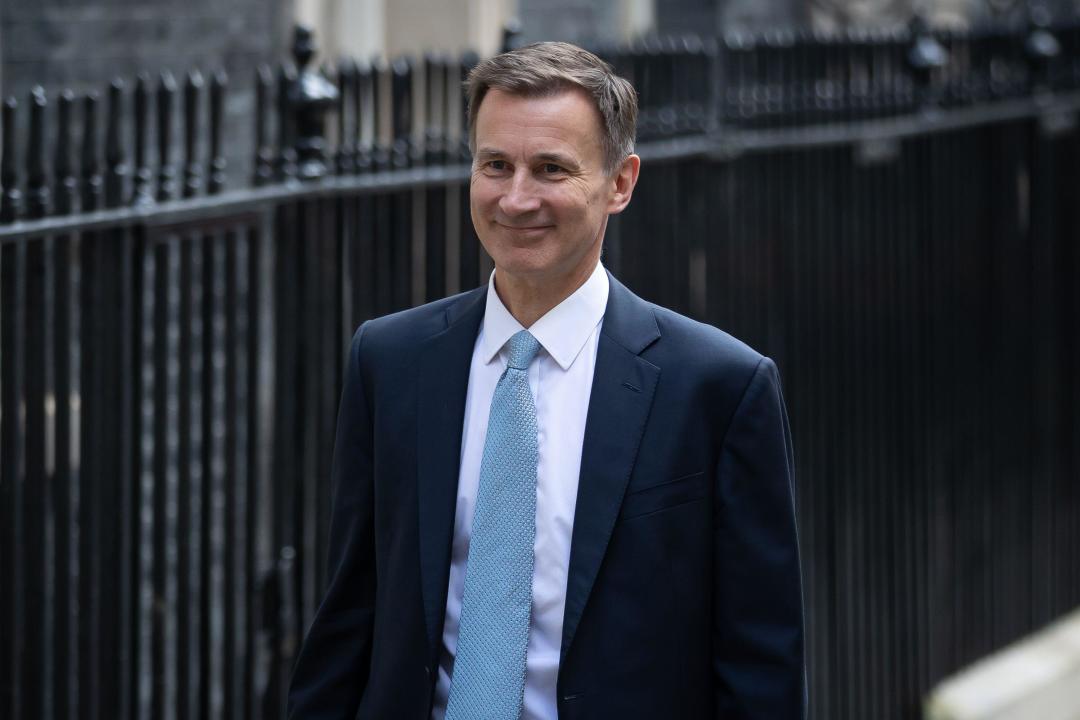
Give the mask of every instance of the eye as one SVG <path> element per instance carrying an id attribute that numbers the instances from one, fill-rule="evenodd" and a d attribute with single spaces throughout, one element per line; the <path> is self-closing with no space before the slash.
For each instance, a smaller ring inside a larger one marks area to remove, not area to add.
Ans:
<path id="1" fill-rule="evenodd" d="M 502 160 L 489 160 L 486 165 L 487 168 L 493 171 L 500 172 L 506 169 L 506 162 Z"/>
<path id="2" fill-rule="evenodd" d="M 551 163 L 546 163 L 542 165 L 542 170 L 544 174 L 555 174 L 563 172 L 563 168 L 557 164 Z"/>

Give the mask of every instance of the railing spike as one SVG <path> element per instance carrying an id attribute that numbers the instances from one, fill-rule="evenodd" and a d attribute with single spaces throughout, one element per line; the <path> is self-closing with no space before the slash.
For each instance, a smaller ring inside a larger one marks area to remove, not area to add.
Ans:
<path id="1" fill-rule="evenodd" d="M 298 176 L 305 181 L 319 180 L 328 173 L 325 114 L 337 105 L 339 92 L 329 78 L 331 71 L 325 65 L 317 71 L 308 67 L 317 50 L 312 31 L 302 25 L 295 28 L 294 55 L 298 69 L 298 80 L 289 87 L 289 115 L 293 123 L 294 143 L 298 160 Z"/>
<path id="2" fill-rule="evenodd" d="M 413 145 L 411 141 L 413 118 L 412 86 L 413 78 L 413 70 L 412 61 L 407 57 L 399 57 L 392 63 L 392 130 L 393 134 L 392 149 L 392 163 L 395 168 L 403 168 L 411 165 Z"/>
<path id="3" fill-rule="evenodd" d="M 256 144 L 255 171 L 253 181 L 256 186 L 263 186 L 272 182 L 274 178 L 274 154 L 270 141 L 268 124 L 270 119 L 273 87 L 273 73 L 270 67 L 264 64 L 259 66 L 256 77 L 256 105 L 255 130 Z"/>
<path id="4" fill-rule="evenodd" d="M 142 72 L 137 77 L 134 93 L 134 184 L 132 196 L 134 204 L 145 205 L 153 202 L 153 194 L 152 190 L 153 174 L 149 164 L 148 141 L 151 78 L 148 73 Z"/>
<path id="5" fill-rule="evenodd" d="M 157 124 L 158 158 L 159 159 L 157 201 L 166 201 L 172 198 L 176 190 L 176 172 L 172 164 L 173 119 L 172 119 L 174 100 L 177 90 L 176 82 L 172 74 L 167 71 L 161 74 L 157 92 Z"/>
<path id="6" fill-rule="evenodd" d="M 467 100 L 462 97 L 461 106 L 461 131 L 458 154 L 461 161 L 470 162 L 472 155 L 470 146 L 469 119 L 469 110 Z M 459 77 L 462 84 L 466 81 L 471 71 L 479 62 L 479 57 L 475 52 L 467 51 L 461 56 L 459 67 L 460 73 Z"/>
<path id="7" fill-rule="evenodd" d="M 356 172 L 362 173 L 370 170 L 372 160 L 371 156 L 372 150 L 371 141 L 373 125 L 369 126 L 368 121 L 374 122 L 371 113 L 372 74 L 370 64 L 366 63 L 355 65 L 353 97 L 354 102 L 355 134 L 354 140 L 356 149 L 354 167 Z"/>
<path id="8" fill-rule="evenodd" d="M 934 74 L 946 66 L 949 59 L 948 52 L 932 33 L 926 20 L 920 15 L 915 15 L 909 23 L 911 42 L 906 58 L 907 63 L 914 76 L 924 105 L 934 105 L 938 99 L 933 84 Z"/>
<path id="9" fill-rule="evenodd" d="M 55 194 L 55 212 L 59 215 L 66 215 L 74 212 L 78 188 L 78 184 L 72 160 L 72 135 L 73 109 L 75 102 L 74 93 L 68 88 L 61 92 L 58 102 L 58 118 L 57 143 L 54 158 Z"/>
<path id="10" fill-rule="evenodd" d="M 290 90 L 296 81 L 297 73 L 295 67 L 288 63 L 284 63 L 279 67 L 277 95 L 278 133 L 278 148 L 277 175 L 280 181 L 289 181 L 295 179 L 297 174 L 297 156 L 294 144 L 295 132 L 292 109 L 289 97 Z"/>
<path id="11" fill-rule="evenodd" d="M 124 82 L 116 78 L 110 85 L 109 93 L 107 122 L 105 199 L 106 207 L 117 207 L 124 204 L 128 171 L 125 161 L 121 132 L 122 128 L 123 100 Z"/>
<path id="12" fill-rule="evenodd" d="M 516 18 L 510 18 L 503 27 L 502 46 L 502 52 L 506 52 L 514 50 L 520 47 L 523 30 L 522 24 L 520 20 Z"/>
<path id="13" fill-rule="evenodd" d="M 97 93 L 91 92 L 84 96 L 84 124 L 81 153 L 81 166 L 82 186 L 81 211 L 88 212 L 100 209 L 102 200 L 103 186 L 100 163 L 100 149 L 98 145 L 97 118 L 99 99 Z"/>
<path id="14" fill-rule="evenodd" d="M 350 100 L 354 85 L 353 79 L 356 69 L 355 64 L 346 58 L 339 62 L 337 81 L 338 81 L 338 147 L 336 155 L 336 169 L 338 174 L 343 175 L 350 174 L 354 171 L 355 155 L 354 131 L 351 130 L 357 119 L 350 114 Z"/>
<path id="15" fill-rule="evenodd" d="M 217 194 L 223 189 L 226 177 L 226 160 L 223 153 L 222 140 L 224 117 L 224 100 L 228 79 L 224 70 L 220 70 L 212 77 L 210 95 L 210 156 L 208 190 L 209 194 Z"/>
<path id="16" fill-rule="evenodd" d="M 27 213 L 30 218 L 43 218 L 49 214 L 51 207 L 51 196 L 46 169 L 44 136 L 45 132 L 45 117 L 47 102 L 44 90 L 41 86 L 35 86 L 30 93 L 30 118 L 28 152 L 26 160 L 27 180 Z"/>
<path id="17" fill-rule="evenodd" d="M 352 173 L 357 172 L 357 166 L 360 160 L 360 140 L 362 119 L 359 110 L 361 102 L 358 97 L 361 87 L 358 77 L 361 71 L 361 64 L 356 60 L 351 58 L 347 61 L 349 65 L 349 77 L 348 94 L 351 104 L 351 122 L 348 128 L 348 141 L 351 152 L 350 168 Z"/>
<path id="18" fill-rule="evenodd" d="M 197 195 L 203 185 L 202 170 L 199 160 L 199 107 L 204 83 L 202 75 L 196 69 L 188 75 L 184 90 L 184 164 L 183 197 L 188 198 Z"/>
<path id="19" fill-rule="evenodd" d="M 388 102 L 385 93 L 388 83 L 389 67 L 385 59 L 377 55 L 372 61 L 371 100 L 370 111 L 372 115 L 372 161 L 373 169 L 380 170 L 388 168 L 390 163 L 390 154 L 387 139 L 391 134 L 387 125 L 389 113 L 384 111 Z"/>
<path id="20" fill-rule="evenodd" d="M 424 140 L 425 162 L 429 164 L 441 164 L 444 160 L 444 153 L 447 86 L 446 82 L 445 61 L 442 55 L 430 53 L 425 56 L 425 110 L 426 120 Z"/>
<path id="21" fill-rule="evenodd" d="M 1052 28 L 1052 17 L 1047 7 L 1039 4 L 1031 4 L 1028 10 L 1028 34 L 1024 41 L 1024 49 L 1035 91 L 1045 93 L 1053 88 L 1057 61 L 1062 52 L 1062 46 Z"/>
<path id="22" fill-rule="evenodd" d="M 3 128 L 2 157 L 0 161 L 0 185 L 2 189 L 0 196 L 0 223 L 10 223 L 17 219 L 22 209 L 22 196 L 19 186 L 19 177 L 17 168 L 16 151 L 17 144 L 16 125 L 18 104 L 15 98 L 9 97 L 4 101 L 2 114 Z"/>

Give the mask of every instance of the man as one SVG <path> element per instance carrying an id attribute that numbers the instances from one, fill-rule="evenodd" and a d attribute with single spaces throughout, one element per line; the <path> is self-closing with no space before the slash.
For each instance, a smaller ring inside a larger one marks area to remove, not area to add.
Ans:
<path id="1" fill-rule="evenodd" d="M 805 707 L 801 598 L 790 437 L 774 363 L 720 331 L 642 301 L 605 272 L 599 262 L 608 215 L 621 212 L 630 201 L 641 163 L 633 151 L 636 99 L 633 88 L 593 55 L 566 43 L 540 43 L 480 63 L 469 78 L 472 221 L 496 268 L 486 287 L 363 324 L 355 336 L 348 359 L 335 446 L 328 588 L 297 661 L 290 693 L 291 718 L 405 718 L 442 720 L 592 718 L 801 718 Z"/>

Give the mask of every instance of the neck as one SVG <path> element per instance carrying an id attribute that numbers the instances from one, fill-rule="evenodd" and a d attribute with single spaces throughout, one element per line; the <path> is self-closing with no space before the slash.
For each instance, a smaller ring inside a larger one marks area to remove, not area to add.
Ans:
<path id="1" fill-rule="evenodd" d="M 584 266 L 576 273 L 553 282 L 549 280 L 535 282 L 503 272 L 496 268 L 495 273 L 495 289 L 501 301 L 513 317 L 525 328 L 529 328 L 544 315 L 576 291 L 588 280 L 597 265 L 593 263 Z"/>

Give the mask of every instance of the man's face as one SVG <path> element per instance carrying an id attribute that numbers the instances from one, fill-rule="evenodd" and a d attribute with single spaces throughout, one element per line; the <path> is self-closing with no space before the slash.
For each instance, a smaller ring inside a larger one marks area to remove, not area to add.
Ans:
<path id="1" fill-rule="evenodd" d="M 480 241 L 494 261 L 499 276 L 505 273 L 529 285 L 556 285 L 585 279 L 599 257 L 608 214 L 621 211 L 627 205 L 637 172 L 637 158 L 628 159 L 621 170 L 609 177 L 604 171 L 601 144 L 600 114 L 584 91 L 572 88 L 551 96 L 522 97 L 491 88 L 482 101 L 475 122 L 475 156 L 471 182 L 471 217 Z"/>

